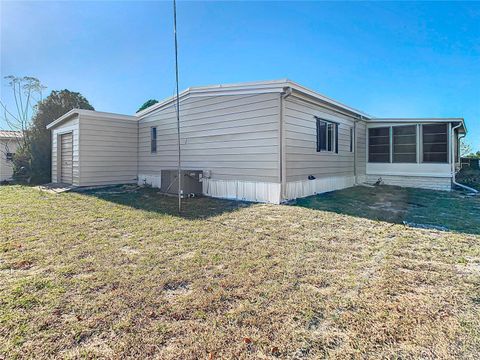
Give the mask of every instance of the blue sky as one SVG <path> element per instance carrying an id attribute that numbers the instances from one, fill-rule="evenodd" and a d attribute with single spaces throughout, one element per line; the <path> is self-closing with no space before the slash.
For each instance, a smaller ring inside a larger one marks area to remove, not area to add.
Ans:
<path id="1" fill-rule="evenodd" d="M 465 117 L 469 130 L 468 141 L 480 151 L 480 2 L 393 3 L 325 2 L 178 2 L 180 88 L 198 85 L 288 78 L 370 114 L 381 117 Z M 97 110 L 132 114 L 148 98 L 161 99 L 173 95 L 174 82 L 172 2 L 107 1 L 85 2 L 41 2 L 1 1 L 1 46 L 0 71 L 2 77 L 10 74 L 35 76 L 48 86 L 48 90 L 65 88 L 82 93 Z M 3 81 L 0 96 L 11 105 L 10 95 Z"/>

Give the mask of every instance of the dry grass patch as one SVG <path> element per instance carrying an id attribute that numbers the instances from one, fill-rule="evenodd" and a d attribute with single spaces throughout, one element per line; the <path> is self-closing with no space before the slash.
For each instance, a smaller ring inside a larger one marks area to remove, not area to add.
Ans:
<path id="1" fill-rule="evenodd" d="M 163 197 L 150 189 L 110 194 L 46 194 L 34 189 L 21 187 L 1 187 L 0 195 L 0 357 L 11 358 L 139 358 L 172 359 L 242 358 L 247 359 L 272 358 L 308 359 L 325 358 L 475 358 L 480 350 L 480 275 L 476 266 L 480 257 L 479 236 L 407 228 L 401 225 L 297 207 L 246 204 L 202 198 L 187 200 L 187 212 L 181 218 L 175 214 L 176 199 Z"/>

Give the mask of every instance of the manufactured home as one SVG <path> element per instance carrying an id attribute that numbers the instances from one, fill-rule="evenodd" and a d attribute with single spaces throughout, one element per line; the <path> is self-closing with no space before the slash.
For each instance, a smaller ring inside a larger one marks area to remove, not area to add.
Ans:
<path id="1" fill-rule="evenodd" d="M 22 133 L 18 131 L 0 130 L 0 182 L 12 180 L 13 172 L 13 158 L 20 144 L 20 140 L 22 139 Z"/>
<path id="2" fill-rule="evenodd" d="M 450 191 L 455 181 L 455 173 L 459 166 L 459 139 L 467 134 L 463 118 L 376 118 L 288 80 L 280 80 L 189 88 L 179 95 L 182 192 L 186 195 L 193 189 L 207 196 L 252 201 L 275 203 L 349 187 L 363 183 L 379 183 Z M 176 102 L 173 96 L 131 116 L 74 109 L 48 125 L 52 132 L 52 182 L 71 184 L 75 186 L 89 186 L 130 183 L 158 187 L 167 192 L 176 192 L 178 156 Z"/>

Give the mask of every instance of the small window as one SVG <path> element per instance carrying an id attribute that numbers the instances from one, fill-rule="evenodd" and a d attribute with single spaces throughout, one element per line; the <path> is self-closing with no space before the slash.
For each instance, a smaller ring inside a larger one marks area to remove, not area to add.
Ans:
<path id="1" fill-rule="evenodd" d="M 416 148 L 416 144 L 417 140 L 416 131 L 417 125 L 410 125 L 406 126 L 396 126 L 392 127 L 393 139 L 393 163 L 417 163 Z"/>
<path id="2" fill-rule="evenodd" d="M 316 151 L 319 152 L 325 151 L 330 152 L 334 152 L 338 153 L 338 124 L 317 118 L 316 122 L 317 138 L 317 146 Z"/>
<path id="3" fill-rule="evenodd" d="M 422 125 L 422 133 L 423 155 L 423 162 L 430 163 L 448 163 L 448 131 L 447 124 L 429 124 L 427 125 Z"/>
<path id="4" fill-rule="evenodd" d="M 6 152 L 6 160 L 9 161 L 13 161 L 14 155 L 16 154 L 12 153 L 8 152 L 7 154 Z"/>
<path id="5" fill-rule="evenodd" d="M 350 142 L 349 146 L 350 152 L 353 152 L 354 150 L 354 132 L 353 128 L 350 128 Z"/>
<path id="6" fill-rule="evenodd" d="M 372 163 L 390 163 L 390 127 L 382 127 L 380 128 L 369 128 L 369 152 L 368 161 Z"/>
<path id="7" fill-rule="evenodd" d="M 156 127 L 152 127 L 151 130 L 151 153 L 156 153 L 157 151 L 157 129 Z"/>

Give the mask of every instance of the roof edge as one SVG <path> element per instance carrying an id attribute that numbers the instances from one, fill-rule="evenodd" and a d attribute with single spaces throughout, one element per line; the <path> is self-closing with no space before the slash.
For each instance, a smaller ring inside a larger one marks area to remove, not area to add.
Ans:
<path id="1" fill-rule="evenodd" d="M 239 93 L 243 91 L 247 91 L 253 93 L 265 93 L 267 92 L 282 93 L 286 87 L 289 87 L 296 91 L 315 98 L 334 106 L 366 118 L 371 118 L 371 116 L 356 109 L 350 107 L 342 103 L 305 87 L 289 79 L 281 79 L 279 80 L 275 80 L 252 82 L 237 83 L 190 87 L 179 93 L 179 99 L 182 99 L 191 94 L 209 94 L 213 96 L 221 94 L 225 92 Z M 137 117 L 141 118 L 156 110 L 168 105 L 176 99 L 176 96 L 171 96 L 135 114 Z"/>
<path id="2" fill-rule="evenodd" d="M 51 129 L 57 126 L 67 120 L 76 115 L 81 116 L 92 116 L 104 118 L 113 118 L 127 120 L 138 120 L 137 116 L 128 115 L 113 113 L 103 112 L 91 110 L 79 109 L 72 109 L 63 115 L 46 126 L 47 129 Z"/>

